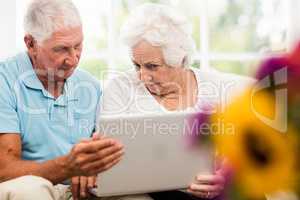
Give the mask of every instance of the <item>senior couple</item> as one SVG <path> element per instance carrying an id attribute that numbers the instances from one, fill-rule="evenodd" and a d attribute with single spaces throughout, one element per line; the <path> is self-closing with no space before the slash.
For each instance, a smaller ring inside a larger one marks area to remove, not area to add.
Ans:
<path id="1" fill-rule="evenodd" d="M 155 4 L 146 4 L 135 10 L 122 29 L 122 38 L 131 50 L 131 57 L 135 69 L 112 79 L 103 93 L 97 80 L 87 72 L 77 69 L 82 50 L 83 36 L 81 20 L 77 9 L 70 0 L 33 0 L 29 6 L 24 20 L 25 34 L 24 41 L 28 50 L 0 63 L 0 200 L 31 200 L 100 199 L 90 195 L 88 189 L 96 187 L 96 176 L 103 171 L 108 170 L 119 162 L 124 154 L 122 143 L 94 132 L 98 114 L 126 114 L 199 110 L 203 106 L 219 104 L 224 95 L 236 92 L 251 82 L 245 78 L 209 71 L 190 68 L 194 45 L 191 35 L 189 24 L 186 19 L 166 6 Z M 224 190 L 225 179 L 224 171 L 221 166 L 214 174 L 195 174 L 195 179 L 186 191 L 171 191 L 159 193 L 102 198 L 101 199 L 142 199 L 217 199 Z M 226 94 L 206 95 L 225 87 Z"/>

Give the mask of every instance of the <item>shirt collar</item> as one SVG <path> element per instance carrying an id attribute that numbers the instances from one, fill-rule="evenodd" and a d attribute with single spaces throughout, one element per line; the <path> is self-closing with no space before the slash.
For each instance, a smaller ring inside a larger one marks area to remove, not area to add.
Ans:
<path id="1" fill-rule="evenodd" d="M 28 87 L 32 89 L 41 90 L 44 96 L 48 97 L 49 98 L 53 98 L 51 94 L 46 90 L 37 76 L 35 71 L 34 70 L 29 56 L 27 52 L 25 52 L 17 55 L 18 59 L 17 60 L 20 67 L 20 74 L 19 79 L 24 83 L 26 87 Z M 66 81 L 64 88 L 64 93 L 57 100 L 57 105 L 66 105 L 67 100 L 68 101 L 77 101 L 78 97 L 76 96 L 72 90 L 75 88 L 76 81 L 75 70 L 74 72 Z"/>
<path id="2" fill-rule="evenodd" d="M 33 89 L 42 90 L 44 89 L 42 84 L 38 78 L 34 70 L 29 56 L 26 51 L 17 55 L 18 59 L 17 59 L 19 67 L 21 72 L 19 78 L 26 86 Z"/>

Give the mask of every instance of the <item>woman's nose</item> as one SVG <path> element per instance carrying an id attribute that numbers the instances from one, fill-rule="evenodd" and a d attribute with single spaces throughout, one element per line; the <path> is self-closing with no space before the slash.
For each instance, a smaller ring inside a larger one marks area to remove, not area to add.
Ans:
<path id="1" fill-rule="evenodd" d="M 140 76 L 142 81 L 147 82 L 151 81 L 153 79 L 151 74 L 147 69 L 143 69 L 143 67 L 141 67 L 140 72 Z"/>

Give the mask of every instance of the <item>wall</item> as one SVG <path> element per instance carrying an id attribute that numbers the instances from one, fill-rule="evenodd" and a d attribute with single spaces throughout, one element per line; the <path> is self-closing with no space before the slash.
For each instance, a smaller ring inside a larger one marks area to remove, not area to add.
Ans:
<path id="1" fill-rule="evenodd" d="M 291 47 L 298 41 L 300 41 L 300 11 L 300 1 L 298 0 L 289 0 L 289 9 L 290 11 L 288 19 L 288 23 L 290 31 L 288 33 L 288 38 L 290 46 Z"/>
<path id="2" fill-rule="evenodd" d="M 0 60 L 2 60 L 7 57 L 15 54 L 17 50 L 16 49 L 16 1 L 18 0 L 1 0 L 0 3 L 0 23 L 1 27 L 0 32 Z"/>

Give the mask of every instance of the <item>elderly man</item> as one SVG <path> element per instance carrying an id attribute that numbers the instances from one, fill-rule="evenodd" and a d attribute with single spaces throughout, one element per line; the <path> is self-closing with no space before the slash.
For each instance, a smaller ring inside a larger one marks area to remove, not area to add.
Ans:
<path id="1" fill-rule="evenodd" d="M 27 49 L 27 53 L 22 53 L 0 64 L 0 150 L 0 200 L 7 200 L 33 200 L 37 199 L 50 200 L 66 199 L 73 193 L 73 199 L 86 196 L 88 188 L 95 187 L 95 176 L 118 163 L 123 153 L 123 146 L 116 141 L 93 133 L 96 119 L 96 109 L 100 100 L 101 91 L 98 82 L 87 73 L 76 69 L 82 50 L 83 35 L 80 17 L 76 8 L 70 0 L 34 0 L 29 6 L 25 20 L 25 35 L 24 39 Z M 72 180 L 72 191 L 68 193 L 69 187 L 68 179 Z"/>

